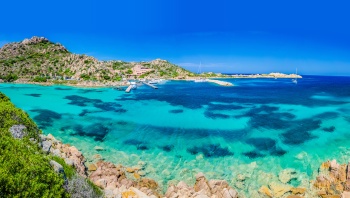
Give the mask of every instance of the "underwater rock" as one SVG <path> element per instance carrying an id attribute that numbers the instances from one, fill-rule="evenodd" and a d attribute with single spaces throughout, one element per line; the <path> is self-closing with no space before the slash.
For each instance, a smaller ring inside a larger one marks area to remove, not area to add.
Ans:
<path id="1" fill-rule="evenodd" d="M 273 197 L 273 196 L 270 190 L 267 186 L 262 186 L 259 190 L 259 192 L 271 198 Z"/>
<path id="2" fill-rule="evenodd" d="M 292 179 L 297 177 L 296 172 L 294 169 L 285 169 L 281 171 L 278 176 L 280 181 L 285 184 L 289 182 Z"/>
<path id="3" fill-rule="evenodd" d="M 196 176 L 196 182 L 194 186 L 195 187 L 191 187 L 182 181 L 179 182 L 176 186 L 174 185 L 170 185 L 167 190 L 165 194 L 165 197 L 170 198 L 182 197 L 191 198 L 202 198 L 206 197 L 207 198 L 212 197 L 212 198 L 216 197 L 225 198 L 235 198 L 239 197 L 237 191 L 230 187 L 229 186 L 227 182 L 223 180 L 210 180 L 208 181 L 205 177 L 203 173 L 198 173 Z"/>
<path id="4" fill-rule="evenodd" d="M 273 182 L 269 184 L 269 188 L 272 190 L 272 194 L 275 195 L 272 197 L 281 197 L 286 193 L 290 191 L 292 187 L 290 185 L 282 184 L 275 182 Z"/>
<path id="5" fill-rule="evenodd" d="M 94 149 L 97 151 L 104 151 L 105 149 L 99 146 L 95 146 Z"/>
<path id="6" fill-rule="evenodd" d="M 298 159 L 298 160 L 302 160 L 306 158 L 304 157 L 307 157 L 308 154 L 304 151 L 301 152 L 294 157 Z"/>
<path id="7" fill-rule="evenodd" d="M 300 187 L 296 187 L 298 188 L 291 188 L 292 194 L 296 195 L 297 194 L 304 194 L 306 192 L 306 188 Z"/>

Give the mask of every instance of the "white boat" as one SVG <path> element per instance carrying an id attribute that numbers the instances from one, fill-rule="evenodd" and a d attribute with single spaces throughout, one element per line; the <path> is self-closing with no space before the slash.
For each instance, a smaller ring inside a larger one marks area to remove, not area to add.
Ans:
<path id="1" fill-rule="evenodd" d="M 293 79 L 292 78 L 292 82 L 295 84 L 297 84 L 297 77 Z M 296 76 L 297 74 L 297 67 L 296 69 Z"/>
<path id="2" fill-rule="evenodd" d="M 135 82 L 130 82 L 131 87 L 132 85 L 131 89 L 137 89 L 137 83 Z"/>
<path id="3" fill-rule="evenodd" d="M 196 79 L 193 81 L 197 83 L 202 82 L 207 82 L 207 79 L 205 78 L 198 78 L 200 79 Z M 199 76 L 201 73 L 201 62 L 200 65 L 198 69 L 198 72 L 197 72 Z"/>
<path id="4" fill-rule="evenodd" d="M 163 83 L 166 81 L 163 79 L 153 79 L 147 82 L 150 84 L 156 84 Z"/>
<path id="5" fill-rule="evenodd" d="M 193 81 L 198 83 L 199 82 L 207 82 L 207 79 L 201 78 L 197 79 L 196 79 Z"/>

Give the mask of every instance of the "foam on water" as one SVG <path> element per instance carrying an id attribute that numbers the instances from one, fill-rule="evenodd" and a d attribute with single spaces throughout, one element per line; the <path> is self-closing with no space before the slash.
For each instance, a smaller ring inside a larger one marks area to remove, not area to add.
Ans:
<path id="1" fill-rule="evenodd" d="M 297 86 L 288 79 L 227 79 L 238 86 L 230 87 L 220 87 L 212 84 L 175 81 L 160 85 L 158 91 L 144 86 L 128 94 L 111 88 L 76 88 L 61 86 L 43 86 L 16 84 L 0 84 L 0 91 L 8 95 L 17 106 L 27 111 L 46 134 L 51 133 L 61 141 L 77 146 L 92 162 L 95 154 L 101 154 L 105 160 L 128 166 L 136 166 L 140 160 L 147 163 L 145 170 L 146 176 L 156 179 L 164 187 L 171 183 L 183 180 L 190 184 L 194 182 L 194 175 L 201 170 L 210 178 L 225 179 L 243 193 L 277 179 L 277 174 L 284 168 L 295 168 L 299 177 L 291 184 L 296 185 L 305 183 L 314 176 L 315 172 L 322 161 L 335 158 L 344 163 L 350 154 L 349 141 L 350 109 L 349 105 L 350 89 L 350 78 L 340 77 L 322 77 L 308 76 L 299 80 Z M 244 174 L 248 179 L 242 185 L 234 178 L 239 174 Z M 95 146 L 104 147 L 105 151 L 94 151 Z"/>

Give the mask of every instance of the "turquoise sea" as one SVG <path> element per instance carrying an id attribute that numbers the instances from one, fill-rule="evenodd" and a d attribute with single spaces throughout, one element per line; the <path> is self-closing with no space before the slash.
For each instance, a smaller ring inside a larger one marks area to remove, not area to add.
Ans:
<path id="1" fill-rule="evenodd" d="M 136 166 L 142 161 L 146 163 L 143 174 L 158 181 L 164 188 L 170 183 L 177 183 L 180 179 L 192 185 L 195 181 L 194 175 L 200 171 L 205 173 L 208 178 L 224 179 L 241 192 L 246 192 L 252 189 L 259 189 L 262 184 L 267 184 L 273 180 L 277 180 L 277 175 L 282 169 L 294 168 L 298 176 L 289 183 L 295 186 L 308 185 L 308 180 L 314 178 L 320 163 L 328 159 L 336 159 L 342 163 L 348 162 L 350 153 L 350 77 L 334 77 L 304 76 L 296 85 L 289 79 L 224 79 L 236 85 L 232 87 L 223 87 L 208 83 L 198 83 L 182 81 L 172 81 L 159 85 L 157 90 L 143 85 L 129 94 L 112 88 L 77 88 L 65 86 L 44 86 L 20 84 L 0 84 L 0 91 L 9 96 L 16 106 L 25 110 L 41 128 L 45 134 L 51 133 L 58 139 L 75 146 L 88 158 L 88 162 L 93 162 L 95 154 L 100 154 L 105 160 L 131 167 Z M 94 146 L 104 147 L 105 151 L 95 151 Z M 237 176 L 244 176 L 246 181 L 237 180 Z"/>

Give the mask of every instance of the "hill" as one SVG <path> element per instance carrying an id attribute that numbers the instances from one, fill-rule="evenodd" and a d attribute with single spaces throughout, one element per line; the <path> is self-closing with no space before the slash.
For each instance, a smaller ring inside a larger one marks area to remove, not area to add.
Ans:
<path id="1" fill-rule="evenodd" d="M 109 82 L 112 81 L 120 81 L 124 78 L 132 79 L 139 78 L 185 78 L 190 76 L 194 76 L 194 74 L 184 69 L 165 60 L 158 59 L 148 62 L 128 62 L 112 60 L 113 61 L 100 61 L 93 57 L 81 54 L 75 54 L 68 51 L 64 46 L 59 43 L 54 43 L 43 37 L 37 37 L 35 36 L 30 39 L 26 39 L 20 42 L 9 43 L 0 48 L 0 77 L 5 81 L 14 81 L 19 78 L 26 81 L 46 82 L 49 79 L 59 79 L 88 80 Z"/>

